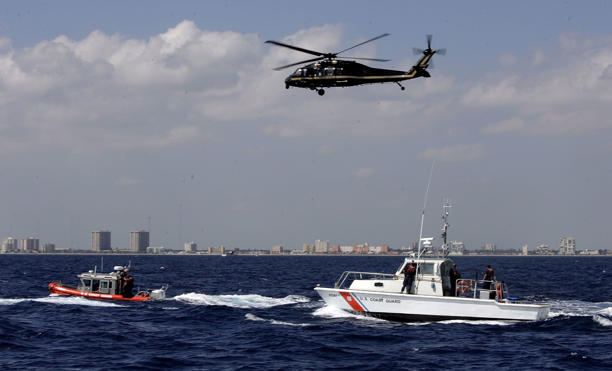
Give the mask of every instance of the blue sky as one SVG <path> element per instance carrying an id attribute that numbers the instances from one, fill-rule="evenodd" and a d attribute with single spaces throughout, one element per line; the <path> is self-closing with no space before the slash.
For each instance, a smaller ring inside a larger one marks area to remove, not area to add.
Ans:
<path id="1" fill-rule="evenodd" d="M 522 5 L 485 2 L 282 2 L 127 2 L 27 1 L 0 4 L 0 170 L 6 175 L 1 196 L 0 235 L 21 238 L 32 235 L 61 247 L 88 248 L 91 230 L 110 229 L 114 246 L 127 248 L 130 230 L 146 228 L 151 217 L 151 244 L 175 248 L 192 239 L 204 247 L 221 244 L 242 248 L 266 248 L 279 244 L 292 249 L 318 238 L 341 244 L 366 242 L 400 247 L 417 238 L 420 210 L 431 161 L 436 160 L 426 223 L 426 234 L 438 235 L 442 198 L 450 197 L 453 203 L 449 236 L 475 248 L 489 242 L 508 249 L 545 243 L 557 248 L 560 237 L 575 236 L 579 249 L 610 247 L 605 234 L 611 203 L 607 194 L 612 185 L 611 130 L 612 29 L 608 18 L 612 8 L 609 2 L 543 1 Z M 284 90 L 283 79 L 290 71 L 274 72 L 271 68 L 305 58 L 298 53 L 264 44 L 269 38 L 323 51 L 337 51 L 387 31 L 391 35 L 348 54 L 393 59 L 375 66 L 407 70 L 416 59 L 411 48 L 425 46 L 425 34 L 434 34 L 434 46 L 448 48 L 447 56 L 436 57 L 431 79 L 407 81 L 403 93 L 393 84 L 329 90 L 323 98 L 301 89 Z"/>

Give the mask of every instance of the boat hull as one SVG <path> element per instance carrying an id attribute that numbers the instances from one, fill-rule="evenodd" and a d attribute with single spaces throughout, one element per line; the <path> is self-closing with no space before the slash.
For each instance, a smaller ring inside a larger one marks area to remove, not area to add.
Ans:
<path id="1" fill-rule="evenodd" d="M 434 321 L 460 319 L 467 320 L 497 320 L 530 321 L 545 320 L 551 307 L 545 304 L 532 304 L 516 303 L 506 300 L 500 301 L 485 299 L 442 296 L 412 295 L 396 293 L 386 293 L 345 289 L 339 289 L 316 287 L 315 289 L 325 302 L 329 305 L 350 312 L 389 320 L 406 322 L 413 321 Z"/>
<path id="2" fill-rule="evenodd" d="M 48 287 L 50 293 L 62 295 L 73 296 L 79 296 L 91 299 L 102 300 L 111 300 L 134 301 L 148 301 L 152 299 L 148 292 L 144 292 L 140 293 L 130 298 L 123 297 L 122 295 L 108 294 L 92 292 L 83 291 L 70 287 L 66 286 L 59 282 L 51 282 Z"/>

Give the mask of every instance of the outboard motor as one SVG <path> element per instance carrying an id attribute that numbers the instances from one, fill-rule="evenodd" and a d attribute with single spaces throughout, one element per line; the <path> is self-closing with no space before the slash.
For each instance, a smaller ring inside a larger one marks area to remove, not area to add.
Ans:
<path id="1" fill-rule="evenodd" d="M 168 285 L 164 285 L 166 286 L 162 286 L 160 289 L 152 290 L 150 294 L 150 299 L 153 300 L 158 300 L 165 299 L 166 297 L 166 291 L 168 287 Z"/>

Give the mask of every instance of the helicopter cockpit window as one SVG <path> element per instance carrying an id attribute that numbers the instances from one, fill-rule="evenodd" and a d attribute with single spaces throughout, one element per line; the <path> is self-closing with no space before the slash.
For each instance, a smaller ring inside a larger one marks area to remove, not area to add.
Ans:
<path id="1" fill-rule="evenodd" d="M 335 68 L 333 67 L 329 67 L 325 68 L 325 75 L 328 76 L 333 76 L 335 72 Z"/>

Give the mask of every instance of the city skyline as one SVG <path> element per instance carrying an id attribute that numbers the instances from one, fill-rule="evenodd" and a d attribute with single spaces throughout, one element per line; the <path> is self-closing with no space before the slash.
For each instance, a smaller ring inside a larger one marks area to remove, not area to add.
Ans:
<path id="1" fill-rule="evenodd" d="M 557 248 L 560 237 L 573 236 L 584 249 L 609 248 L 605 233 L 612 203 L 606 193 L 612 186 L 612 105 L 612 34 L 608 17 L 612 4 L 544 1 L 522 8 L 513 4 L 435 2 L 424 5 L 392 0 L 387 11 L 372 11 L 369 1 L 322 3 L 296 13 L 296 3 L 250 3 L 150 2 L 143 18 L 141 3 L 24 2 L 0 4 L 0 169 L 5 176 L 1 193 L 0 236 L 38 237 L 61 248 L 82 248 L 91 245 L 91 231 L 104 227 L 123 240 L 131 231 L 148 230 L 156 245 L 180 250 L 188 240 L 202 245 L 257 249 L 280 245 L 296 247 L 322 237 L 333 242 L 370 241 L 395 247 L 406 246 L 418 238 L 428 174 L 434 162 L 423 235 L 439 236 L 442 200 L 452 199 L 449 236 L 472 247 L 491 242 L 504 249 L 546 244 Z M 427 34 L 433 34 L 433 46 L 448 49 L 445 57 L 435 55 L 431 78 L 408 81 L 403 92 L 394 84 L 327 90 L 324 97 L 303 89 L 285 89 L 284 79 L 292 70 L 276 71 L 272 68 L 300 60 L 300 53 L 266 45 L 268 39 L 324 51 L 337 51 L 386 32 L 391 35 L 350 52 L 347 56 L 392 59 L 386 63 L 367 63 L 380 68 L 408 69 L 417 61 L 411 47 L 424 48 Z"/>
<path id="2" fill-rule="evenodd" d="M 209 254 L 215 251 L 223 255 L 226 251 L 239 252 L 241 247 L 228 247 L 224 245 L 210 246 L 198 252 L 198 243 L 191 241 L 183 243 L 182 247 L 178 248 L 150 245 L 150 232 L 142 230 L 130 232 L 130 245 L 128 249 L 123 249 L 119 246 L 111 246 L 111 231 L 105 230 L 91 231 L 91 249 L 85 249 L 60 247 L 56 249 L 55 243 L 47 242 L 42 243 L 42 249 L 39 238 L 32 237 L 18 238 L 8 237 L 3 239 L 0 249 L 0 253 L 23 253 L 40 252 L 45 253 L 68 252 L 84 252 L 103 253 L 107 252 L 138 253 L 154 254 L 180 252 L 200 254 L 206 250 Z M 317 239 L 312 243 L 304 243 L 299 247 L 276 245 L 269 248 L 253 249 L 243 249 L 243 251 L 268 251 L 272 254 L 294 253 L 299 252 L 307 254 L 380 254 L 415 253 L 419 250 L 417 241 L 413 241 L 411 246 L 394 247 L 389 245 L 365 242 L 356 242 L 349 244 Z M 448 241 L 447 248 L 449 254 L 454 256 L 467 254 L 492 255 L 499 253 L 505 254 L 513 252 L 519 252 L 523 255 L 594 255 L 598 252 L 603 255 L 607 255 L 609 249 L 578 249 L 574 237 L 561 237 L 558 250 L 550 248 L 547 244 L 541 243 L 530 250 L 527 243 L 520 247 L 498 248 L 495 243 L 486 242 L 479 247 L 467 246 L 461 241 L 454 240 Z M 442 246 L 435 243 L 436 237 L 424 237 L 422 247 L 423 252 L 438 254 L 442 252 Z"/>

